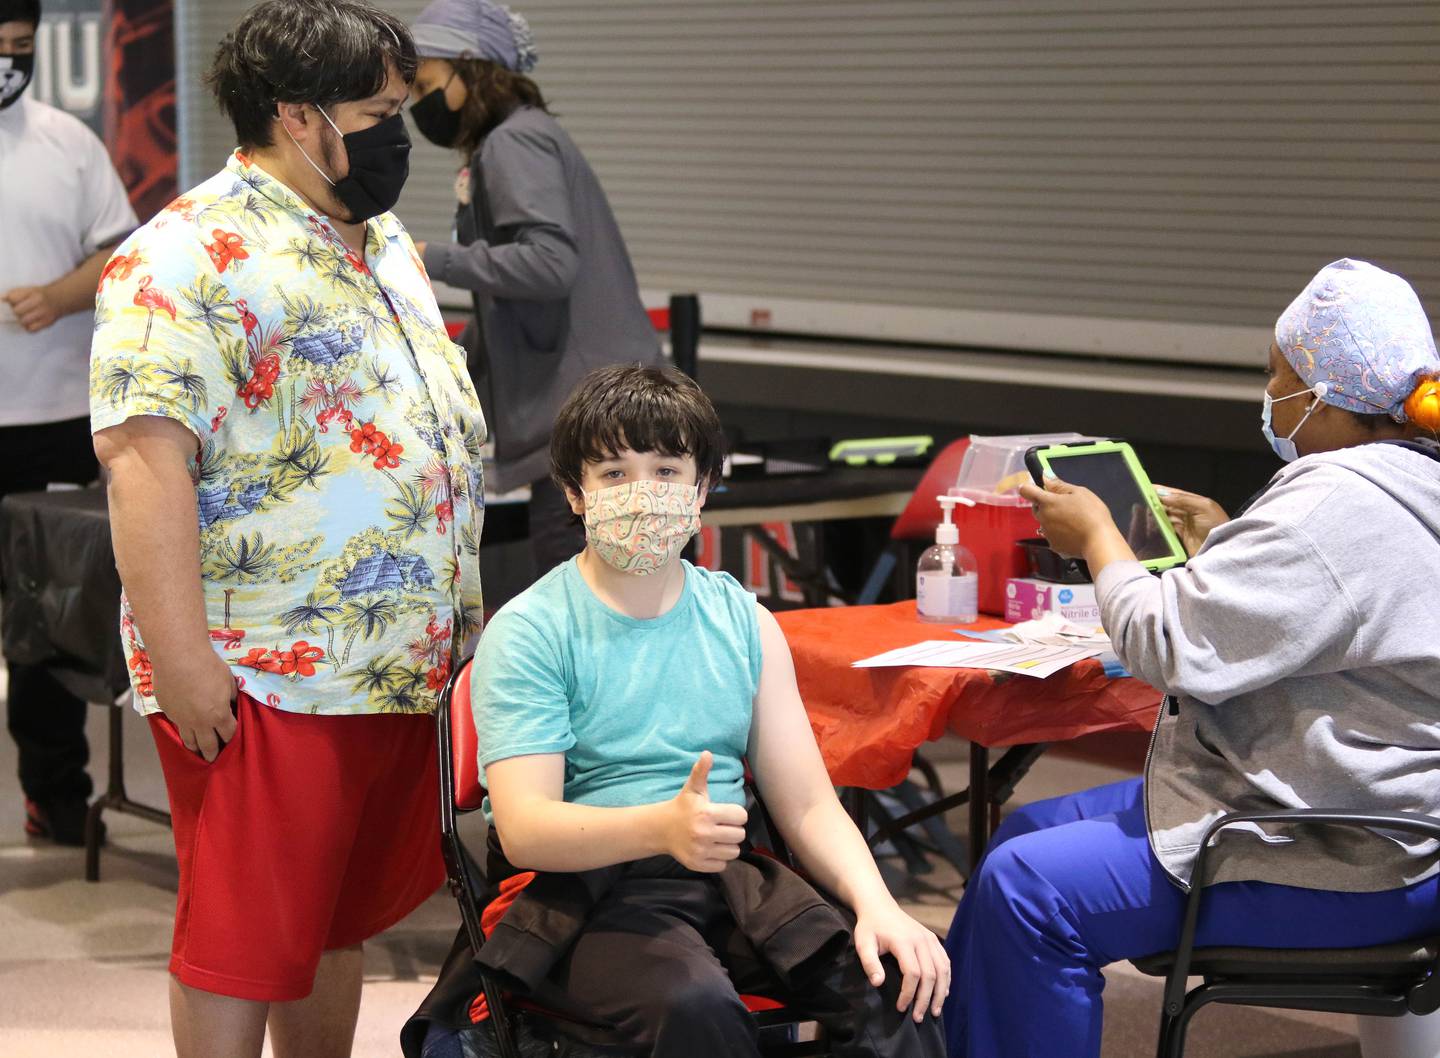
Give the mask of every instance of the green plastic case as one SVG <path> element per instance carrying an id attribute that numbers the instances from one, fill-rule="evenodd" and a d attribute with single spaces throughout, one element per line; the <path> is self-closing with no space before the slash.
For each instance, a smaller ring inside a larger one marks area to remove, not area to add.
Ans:
<path id="1" fill-rule="evenodd" d="M 1168 553 L 1155 557 L 1138 559 L 1142 565 L 1154 573 L 1183 564 L 1188 560 L 1188 555 L 1170 523 L 1154 487 L 1130 445 L 1121 441 L 1099 441 L 1031 448 L 1026 454 L 1026 465 L 1036 483 L 1042 486 L 1044 477 L 1051 474 L 1066 481 L 1065 463 L 1076 456 L 1119 455 L 1133 478 L 1153 520 L 1153 526 L 1137 527 L 1133 524 L 1129 527 L 1117 525 L 1134 547 L 1134 535 L 1138 528 L 1154 533 L 1166 546 Z"/>

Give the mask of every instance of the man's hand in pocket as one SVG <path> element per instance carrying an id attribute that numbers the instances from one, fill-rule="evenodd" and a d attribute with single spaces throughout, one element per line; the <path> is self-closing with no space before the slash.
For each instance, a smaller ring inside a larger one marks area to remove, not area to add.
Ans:
<path id="1" fill-rule="evenodd" d="M 234 737 L 237 725 L 232 706 L 238 693 L 234 678 L 225 662 L 212 651 L 206 650 L 191 659 L 154 666 L 153 680 L 156 698 L 161 710 L 175 725 L 186 747 L 211 763 L 216 759 L 223 744 Z"/>

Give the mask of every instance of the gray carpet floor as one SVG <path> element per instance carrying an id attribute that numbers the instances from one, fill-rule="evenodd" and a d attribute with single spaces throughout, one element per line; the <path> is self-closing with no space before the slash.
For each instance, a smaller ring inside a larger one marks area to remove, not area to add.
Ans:
<path id="1" fill-rule="evenodd" d="M 13 743 L 0 737 L 0 1057 L 51 1058 L 62 1054 L 136 1058 L 172 1053 L 168 1029 L 166 971 L 176 877 L 169 831 L 134 817 L 113 814 L 100 884 L 83 881 L 83 854 L 25 838 Z M 411 916 L 366 946 L 366 984 L 354 1054 L 366 1058 L 398 1055 L 397 1030 L 426 993 L 458 925 L 449 897 L 439 892 Z M 1197 1017 L 1188 1054 L 1198 1058 L 1359 1058 L 1353 1018 L 1245 1009 L 1212 1008 Z M 1124 964 L 1107 970 L 1105 1058 L 1148 1058 L 1153 1052 L 1160 986 Z M 960 892 L 959 877 L 943 863 L 921 876 L 905 875 L 894 860 L 884 864 L 891 885 L 914 915 L 943 934 Z M 1122 774 L 1108 768 L 1047 757 L 1021 782 L 1016 799 L 1028 801 L 1109 781 Z M 164 807 L 164 787 L 147 730 L 134 714 L 125 717 L 129 793 L 137 800 Z M 949 788 L 964 786 L 963 743 L 937 743 L 932 753 Z M 106 719 L 104 709 L 94 708 L 89 723 L 97 785 L 105 775 Z"/>

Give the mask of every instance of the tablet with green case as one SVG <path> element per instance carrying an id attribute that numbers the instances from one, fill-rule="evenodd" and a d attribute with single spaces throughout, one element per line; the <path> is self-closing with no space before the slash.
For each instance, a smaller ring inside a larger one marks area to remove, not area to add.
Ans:
<path id="1" fill-rule="evenodd" d="M 1143 566 L 1154 572 L 1184 564 L 1188 557 L 1169 520 L 1154 488 L 1130 445 L 1120 441 L 1093 441 L 1031 448 L 1026 452 L 1026 465 L 1037 484 L 1043 485 L 1044 476 L 1052 475 L 1068 483 L 1084 487 L 1097 494 L 1107 505 L 1117 526 Z"/>

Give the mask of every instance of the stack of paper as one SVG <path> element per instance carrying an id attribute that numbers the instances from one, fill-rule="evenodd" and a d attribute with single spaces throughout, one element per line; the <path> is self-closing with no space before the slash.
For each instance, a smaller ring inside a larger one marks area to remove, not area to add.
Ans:
<path id="1" fill-rule="evenodd" d="M 1109 649 L 1112 643 L 1102 627 L 1071 622 L 1057 613 L 1049 612 L 1040 618 L 1016 624 L 1007 629 L 997 631 L 996 635 L 1011 642 L 1022 643 L 1043 643 L 1053 645 L 1094 646 L 1102 650 Z"/>
<path id="2" fill-rule="evenodd" d="M 1037 643 L 1010 644 L 978 642 L 928 641 L 886 652 L 854 663 L 853 667 L 864 668 L 915 666 L 986 669 L 1044 678 L 1079 661 L 1097 656 L 1102 653 L 1103 647 L 1056 645 Z"/>

